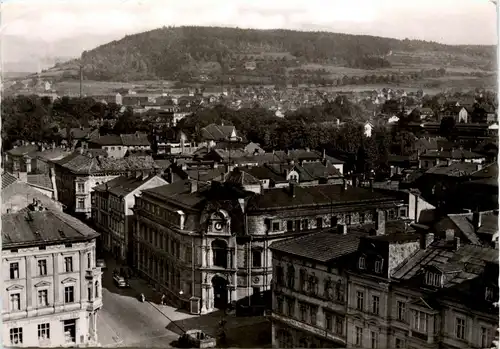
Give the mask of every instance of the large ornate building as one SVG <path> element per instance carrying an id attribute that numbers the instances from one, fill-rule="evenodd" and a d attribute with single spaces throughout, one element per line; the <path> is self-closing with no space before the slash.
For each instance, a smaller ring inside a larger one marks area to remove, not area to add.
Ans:
<path id="1" fill-rule="evenodd" d="M 46 210 L 36 199 L 33 204 L 16 213 L 9 213 L 2 215 L 2 273 L 3 277 L 2 300 L 3 346 L 31 347 L 85 345 L 97 343 L 96 323 L 98 310 L 102 307 L 101 270 L 95 264 L 95 245 L 97 233 L 74 218 L 56 210 Z"/>
<path id="2" fill-rule="evenodd" d="M 217 308 L 224 307 L 227 303 L 261 295 L 270 288 L 272 276 L 272 257 L 268 247 L 273 241 L 296 236 L 306 235 L 336 226 L 342 228 L 361 222 L 373 222 L 376 211 L 381 220 L 394 220 L 402 211 L 407 212 L 403 201 L 366 189 L 344 185 L 324 185 L 301 187 L 293 184 L 285 188 L 263 189 L 258 179 L 239 169 L 235 170 L 225 177 L 225 182 L 214 182 L 210 184 L 189 180 L 181 181 L 154 189 L 144 190 L 136 200 L 135 212 L 136 217 L 134 265 L 144 276 L 164 289 L 171 300 L 186 304 L 191 303 L 191 311 L 195 313 L 205 313 Z"/>
<path id="3" fill-rule="evenodd" d="M 300 347 L 419 348 L 491 348 L 498 324 L 498 308 L 493 305 L 498 299 L 498 250 L 477 245 L 460 245 L 460 239 L 450 235 L 440 240 L 431 233 L 418 233 L 402 229 L 374 229 L 359 227 L 341 235 L 335 232 L 320 233 L 276 243 L 271 246 L 273 253 L 273 294 L 272 333 L 274 347 L 287 348 Z"/>

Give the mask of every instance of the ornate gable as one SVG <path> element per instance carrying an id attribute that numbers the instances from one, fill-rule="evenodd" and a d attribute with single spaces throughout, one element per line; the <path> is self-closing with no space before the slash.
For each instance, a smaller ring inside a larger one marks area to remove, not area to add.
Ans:
<path id="1" fill-rule="evenodd" d="M 25 287 L 24 286 L 16 284 L 14 285 L 12 285 L 7 288 L 7 291 L 21 290 Z"/>
<path id="2" fill-rule="evenodd" d="M 71 283 L 78 281 L 76 279 L 72 277 L 68 277 L 61 281 L 62 284 Z"/>

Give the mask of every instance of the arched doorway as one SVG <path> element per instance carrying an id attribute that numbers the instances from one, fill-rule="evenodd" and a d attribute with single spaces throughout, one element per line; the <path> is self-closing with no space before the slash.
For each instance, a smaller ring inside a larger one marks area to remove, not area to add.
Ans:
<path id="1" fill-rule="evenodd" d="M 212 279 L 212 283 L 214 295 L 214 307 L 218 309 L 225 309 L 228 303 L 228 289 L 227 287 L 228 283 L 226 279 L 222 277 L 218 276 L 214 276 Z"/>

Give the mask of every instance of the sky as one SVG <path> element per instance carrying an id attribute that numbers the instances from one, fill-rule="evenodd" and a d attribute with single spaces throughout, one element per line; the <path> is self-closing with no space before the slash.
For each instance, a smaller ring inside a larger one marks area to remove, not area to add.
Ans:
<path id="1" fill-rule="evenodd" d="M 80 0 L 1 0 L 1 35 L 11 35 L 48 42 L 79 37 L 83 35 L 102 35 L 119 37 L 165 26 L 198 25 L 223 26 L 265 29 L 280 28 L 302 30 L 319 30 L 400 38 L 418 39 L 449 44 L 496 44 L 496 7 L 488 0 Z"/>

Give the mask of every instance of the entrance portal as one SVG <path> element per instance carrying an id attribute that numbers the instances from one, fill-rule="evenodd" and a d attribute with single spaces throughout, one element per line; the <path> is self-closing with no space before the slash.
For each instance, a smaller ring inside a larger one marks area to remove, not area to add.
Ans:
<path id="1" fill-rule="evenodd" d="M 218 309 L 225 309 L 228 303 L 228 290 L 227 286 L 228 284 L 227 280 L 219 276 L 215 276 L 212 278 L 212 282 L 214 294 L 214 307 Z"/>

